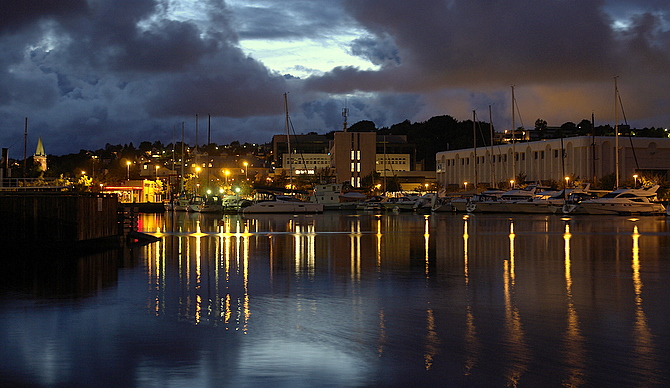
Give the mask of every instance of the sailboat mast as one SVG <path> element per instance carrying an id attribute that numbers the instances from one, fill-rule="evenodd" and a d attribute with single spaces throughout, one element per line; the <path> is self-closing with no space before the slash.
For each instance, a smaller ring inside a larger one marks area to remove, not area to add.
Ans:
<path id="1" fill-rule="evenodd" d="M 495 178 L 495 174 L 494 155 L 493 151 L 494 139 L 493 125 L 492 116 L 492 108 L 490 104 L 489 106 L 490 132 L 490 156 L 491 158 L 490 163 L 491 179 L 491 183 L 492 187 L 496 187 Z"/>
<path id="2" fill-rule="evenodd" d="M 184 132 L 184 122 L 182 122 L 181 147 L 181 164 L 180 185 L 180 194 L 184 192 L 184 171 L 185 159 Z"/>
<path id="3" fill-rule="evenodd" d="M 514 98 L 514 85 L 512 85 L 512 180 L 516 182 L 516 124 L 514 114 L 514 104 L 516 104 L 516 100 Z"/>
<path id="4" fill-rule="evenodd" d="M 478 171 L 477 164 L 478 166 L 477 147 L 476 124 L 476 112 L 477 111 L 473 110 L 473 135 L 474 165 L 474 186 L 475 192 L 477 192 L 478 180 Z"/>
<path id="5" fill-rule="evenodd" d="M 289 119 L 288 102 L 287 97 L 287 93 L 284 93 L 285 118 L 285 122 L 287 138 L 288 155 L 289 179 L 289 184 L 291 189 L 293 188 L 292 167 L 292 162 L 291 147 L 290 138 Z"/>
<path id="6" fill-rule="evenodd" d="M 619 186 L 620 175 L 619 168 L 619 140 L 618 117 L 618 86 L 617 82 L 618 76 L 614 76 L 615 92 L 615 142 L 615 185 L 614 189 L 617 189 Z"/>

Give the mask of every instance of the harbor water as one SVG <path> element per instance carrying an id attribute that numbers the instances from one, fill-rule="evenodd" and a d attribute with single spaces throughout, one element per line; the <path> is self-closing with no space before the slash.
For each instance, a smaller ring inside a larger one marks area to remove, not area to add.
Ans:
<path id="1" fill-rule="evenodd" d="M 141 214 L 138 229 L 159 238 L 158 242 L 121 249 L 74 256 L 64 252 L 13 252 L 3 258 L 0 293 L 0 385 L 39 386 L 117 386 L 353 387 L 384 386 L 525 387 L 588 386 L 637 387 L 670 386 L 670 217 L 589 216 L 464 214 L 364 213 L 327 212 L 315 215 L 222 215 L 181 213 Z"/>

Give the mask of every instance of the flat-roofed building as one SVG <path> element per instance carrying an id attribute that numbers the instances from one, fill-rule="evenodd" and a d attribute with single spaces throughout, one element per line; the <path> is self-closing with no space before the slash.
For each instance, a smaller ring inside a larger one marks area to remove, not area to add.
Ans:
<path id="1" fill-rule="evenodd" d="M 462 187 L 464 183 L 503 187 L 519 176 L 525 176 L 525 181 L 549 181 L 562 182 L 566 176 L 588 182 L 596 182 L 603 177 L 616 172 L 616 138 L 583 136 L 560 139 L 549 139 L 541 141 L 499 145 L 485 147 L 444 151 L 436 154 L 436 178 L 441 188 Z M 619 136 L 619 172 L 620 182 L 633 181 L 633 175 L 644 177 L 658 176 L 667 178 L 670 170 L 670 138 L 623 137 Z"/>

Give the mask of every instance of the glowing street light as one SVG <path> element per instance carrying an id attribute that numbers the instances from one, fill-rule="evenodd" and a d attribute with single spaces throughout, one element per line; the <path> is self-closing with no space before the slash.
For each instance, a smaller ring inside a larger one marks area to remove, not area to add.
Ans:
<path id="1" fill-rule="evenodd" d="M 228 178 L 230 174 L 230 171 L 227 169 L 223 170 L 223 171 L 225 178 L 225 184 L 228 185 Z"/>
<path id="2" fill-rule="evenodd" d="M 468 183 L 466 180 L 464 183 L 464 190 L 467 191 L 467 187 Z"/>
<path id="3" fill-rule="evenodd" d="M 243 164 L 245 171 L 245 179 L 248 180 L 248 162 L 246 161 L 244 161 Z"/>
<path id="4" fill-rule="evenodd" d="M 514 180 L 510 180 L 509 182 L 510 184 L 510 188 L 513 188 L 515 183 L 515 182 Z"/>
<path id="5" fill-rule="evenodd" d="M 155 175 L 157 181 L 158 178 L 158 170 L 160 169 L 160 165 L 156 165 L 155 168 Z"/>
<path id="6" fill-rule="evenodd" d="M 633 176 L 634 180 L 634 188 L 638 187 L 637 186 L 637 182 L 638 174 L 634 174 Z"/>
<path id="7" fill-rule="evenodd" d="M 127 180 L 129 180 L 129 174 L 131 162 L 132 161 L 128 161 L 126 162 L 127 166 Z"/>

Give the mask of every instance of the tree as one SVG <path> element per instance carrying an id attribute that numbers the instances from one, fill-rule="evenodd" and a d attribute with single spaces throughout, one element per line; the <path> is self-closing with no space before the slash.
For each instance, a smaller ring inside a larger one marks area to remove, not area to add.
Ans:
<path id="1" fill-rule="evenodd" d="M 546 130 L 548 125 L 546 121 L 540 118 L 538 118 L 535 122 L 535 129 L 541 131 L 542 131 Z"/>
<path id="2" fill-rule="evenodd" d="M 376 132 L 377 130 L 375 123 L 371 121 L 367 120 L 363 120 L 356 123 L 349 127 L 348 131 L 353 132 Z"/>

